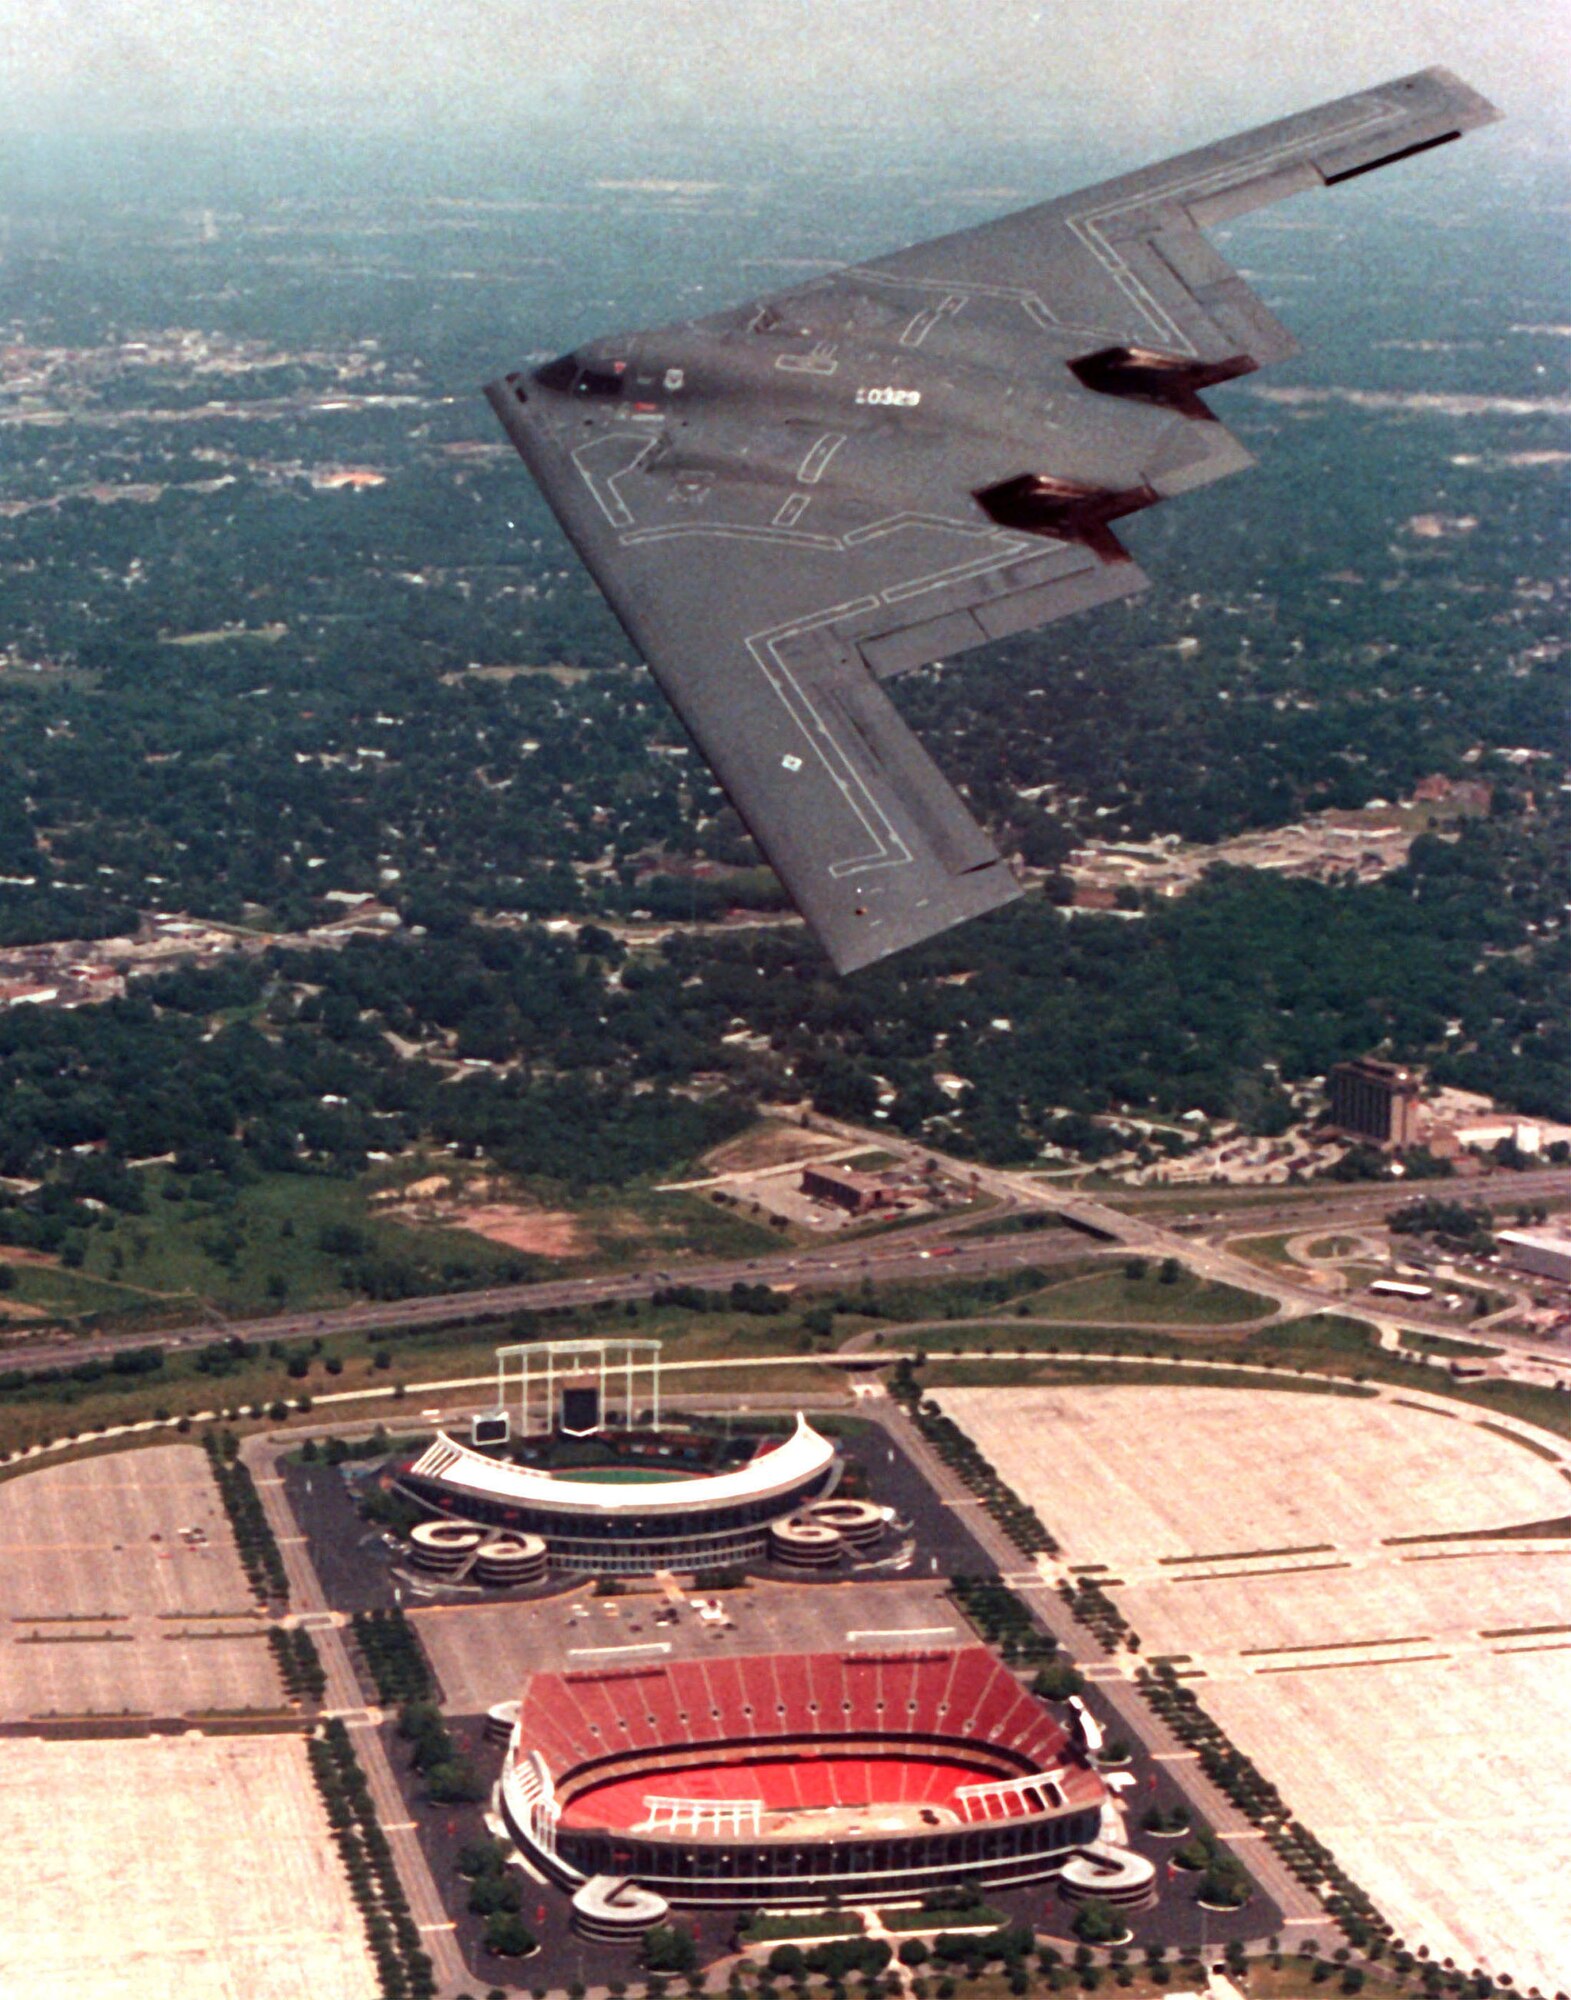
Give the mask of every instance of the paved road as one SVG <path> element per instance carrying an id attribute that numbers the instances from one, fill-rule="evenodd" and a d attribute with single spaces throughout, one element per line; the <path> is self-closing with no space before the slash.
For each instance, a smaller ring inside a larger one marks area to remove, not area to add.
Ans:
<path id="1" fill-rule="evenodd" d="M 1087 1243 L 1070 1235 L 1012 1235 L 951 1241 L 958 1223 L 950 1219 L 893 1235 L 729 1260 L 683 1263 L 670 1268 L 561 1279 L 305 1313 L 231 1320 L 168 1332 L 16 1340 L 0 1349 L 5 1367 L 50 1365 L 107 1357 L 120 1350 L 157 1344 L 172 1349 L 199 1347 L 216 1338 L 294 1341 L 332 1334 L 503 1320 L 522 1313 L 581 1308 L 629 1299 L 643 1300 L 672 1283 L 723 1291 L 738 1281 L 831 1290 L 860 1283 L 864 1277 L 891 1279 L 982 1273 L 1070 1260 L 1086 1253 Z"/>
<path id="2" fill-rule="evenodd" d="M 1224 1223 L 1241 1231 L 1275 1226 L 1314 1227 L 1322 1217 L 1380 1219 L 1390 1210 L 1427 1195 L 1514 1210 L 1518 1206 L 1571 1198 L 1571 1166 L 1512 1171 L 1502 1170 L 1473 1179 L 1396 1185 L 1391 1183 L 1315 1183 L 1295 1189 L 1236 1186 L 1228 1190 L 1199 1185 L 1183 1189 L 1108 1189 L 1108 1202 L 1129 1211 L 1202 1223 Z"/>
<path id="3" fill-rule="evenodd" d="M 1308 1313 L 1334 1309 L 1335 1299 L 1286 1271 L 1269 1271 L 1175 1225 L 1185 1217 L 1123 1210 L 1105 1199 L 1043 1181 L 1026 1172 L 979 1166 L 881 1130 L 815 1116 L 812 1127 L 858 1146 L 876 1146 L 913 1164 L 933 1159 L 959 1181 L 974 1184 L 1000 1204 L 984 1218 L 952 1215 L 879 1236 L 654 1269 L 567 1278 L 307 1313 L 288 1313 L 179 1329 L 166 1334 L 20 1339 L 0 1349 L 7 1367 L 36 1366 L 110 1356 L 117 1350 L 156 1343 L 172 1348 L 199 1346 L 216 1337 L 295 1341 L 333 1334 L 502 1320 L 527 1311 L 544 1312 L 647 1297 L 664 1285 L 678 1282 L 721 1291 L 737 1281 L 834 1290 L 863 1280 L 990 1274 L 1084 1255 L 1091 1243 L 1157 1257 L 1177 1256 L 1199 1275 L 1268 1296 L 1281 1313 Z M 1391 1190 L 1327 1190 L 1322 1205 L 1312 1195 L 1286 1213 L 1299 1230 L 1365 1213 L 1381 1215 L 1402 1198 Z M 1571 1190 L 1571 1168 L 1512 1176 L 1509 1195 L 1526 1200 Z M 1027 1211 L 1052 1216 L 1069 1225 L 1067 1232 L 963 1235 Z M 1382 1322 L 1407 1330 L 1432 1331 L 1452 1325 L 1443 1315 L 1406 1307 L 1379 1311 Z M 1204 1190 L 1197 1216 L 1224 1214 L 1212 1190 Z M 1262 1216 L 1256 1210 L 1241 1225 L 1249 1231 Z"/>
<path id="4" fill-rule="evenodd" d="M 276 1465 L 280 1452 L 295 1449 L 296 1441 L 252 1436 L 240 1448 L 255 1480 L 262 1505 L 283 1556 L 292 1610 L 309 1625 L 326 1673 L 325 1714 L 341 1716 L 349 1728 L 379 1819 L 394 1854 L 399 1878 L 440 1986 L 449 1993 L 469 1987 L 469 1976 L 457 1945 L 454 1927 L 432 1876 L 378 1730 L 379 1712 L 364 1702 L 342 1627 L 332 1618 Z"/>

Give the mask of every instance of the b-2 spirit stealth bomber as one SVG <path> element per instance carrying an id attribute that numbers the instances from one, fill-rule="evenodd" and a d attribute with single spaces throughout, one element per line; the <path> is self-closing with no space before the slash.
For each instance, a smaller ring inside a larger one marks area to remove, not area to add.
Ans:
<path id="1" fill-rule="evenodd" d="M 1451 140 L 1499 114 L 1445 69 L 1428 69 L 1025 211 L 824 276 L 726 313 L 590 343 L 529 373 L 506 374 L 485 392 L 569 537 L 838 971 L 851 972 L 1019 895 L 1010 869 L 881 688 L 885 679 L 1133 593 L 1148 582 L 1113 532 L 1116 519 L 1245 468 L 1250 458 L 1200 393 L 1294 353 L 1294 340 L 1202 231 L 1302 189 L 1338 183 Z"/>

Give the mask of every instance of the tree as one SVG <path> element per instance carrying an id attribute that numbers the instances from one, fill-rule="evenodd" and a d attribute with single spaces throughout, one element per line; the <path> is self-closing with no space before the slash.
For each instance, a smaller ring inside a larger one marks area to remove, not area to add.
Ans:
<path id="1" fill-rule="evenodd" d="M 1249 1879 L 1242 1869 L 1226 1855 L 1214 1854 L 1207 1866 L 1196 1891 L 1197 1900 L 1213 1905 L 1231 1908 L 1241 1907 L 1248 1901 L 1250 1893 Z"/>
<path id="2" fill-rule="evenodd" d="M 644 1934 L 642 1945 L 643 1964 L 653 1973 L 685 1975 L 697 1968 L 697 1948 L 692 1932 L 680 1925 L 656 1926 Z"/>
<path id="3" fill-rule="evenodd" d="M 484 1931 L 485 1949 L 497 1956 L 520 1958 L 530 1955 L 537 1947 L 537 1941 L 533 1934 L 516 1914 L 509 1912 L 498 1912 L 488 1918 Z"/>
<path id="4" fill-rule="evenodd" d="M 1057 1658 L 1039 1669 L 1032 1682 L 1032 1692 L 1042 1699 L 1063 1702 L 1082 1691 L 1085 1684 L 1083 1678 L 1071 1662 Z"/>
<path id="5" fill-rule="evenodd" d="M 488 1916 L 498 1912 L 518 1912 L 522 1906 L 522 1886 L 516 1876 L 488 1872 L 476 1876 L 472 1884 L 468 1904 L 469 1909 L 476 1914 Z"/>
<path id="6" fill-rule="evenodd" d="M 1072 1926 L 1073 1934 L 1085 1945 L 1106 1944 L 1125 1935 L 1126 1926 L 1117 1911 L 1103 1899 L 1093 1897 L 1077 1909 Z"/>

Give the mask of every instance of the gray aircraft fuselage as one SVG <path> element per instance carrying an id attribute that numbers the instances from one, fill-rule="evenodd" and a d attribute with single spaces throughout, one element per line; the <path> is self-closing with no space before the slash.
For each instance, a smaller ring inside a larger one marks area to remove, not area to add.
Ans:
<path id="1" fill-rule="evenodd" d="M 1112 529 L 1119 517 L 1242 471 L 1251 455 L 1203 403 L 1201 390 L 1292 355 L 1295 340 L 1205 231 L 1298 191 L 1333 186 L 1453 141 L 1498 114 L 1449 71 L 1430 68 L 1009 215 L 830 273 L 702 319 L 590 341 L 569 356 L 489 382 L 485 393 L 573 544 L 838 971 L 854 971 L 1016 899 L 1025 886 L 884 691 L 894 677 L 1128 598 L 1149 582 Z"/>
<path id="2" fill-rule="evenodd" d="M 1178 471 L 1191 457 L 1183 438 L 1188 424 L 1215 422 L 1195 390 L 1250 368 L 1243 356 L 1202 370 L 1183 357 L 1122 346 L 1049 364 L 1035 382 L 985 360 L 928 359 L 892 344 L 837 345 L 833 360 L 815 368 L 796 352 L 777 353 L 750 335 L 679 326 L 655 334 L 592 342 L 534 372 L 524 392 L 563 441 L 615 401 L 618 417 L 647 424 L 660 441 L 641 469 L 699 488 L 739 480 L 920 513 L 931 505 L 934 460 L 951 457 L 964 465 L 978 518 L 1019 531 L 1099 542 L 1099 524 L 1178 490 L 1177 480 L 1152 488 L 1145 471 L 1155 463 Z M 855 454 L 819 447 L 835 433 L 856 435 Z"/>

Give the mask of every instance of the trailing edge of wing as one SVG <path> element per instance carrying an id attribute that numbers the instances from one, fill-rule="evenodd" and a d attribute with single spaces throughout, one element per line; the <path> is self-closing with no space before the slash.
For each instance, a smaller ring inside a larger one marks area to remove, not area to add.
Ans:
<path id="1" fill-rule="evenodd" d="M 1448 70 L 1433 67 L 1333 101 L 1052 201 L 843 271 L 831 282 L 885 286 L 942 280 L 959 294 L 968 284 L 1017 301 L 1041 328 L 1086 326 L 1121 335 L 1132 343 L 1204 361 L 1246 360 L 1256 368 L 1297 351 L 1293 339 L 1201 231 L 1305 189 L 1335 184 L 1448 142 L 1499 117 L 1496 109 Z"/>
<path id="2" fill-rule="evenodd" d="M 694 570 L 683 541 L 626 545 L 609 532 L 569 454 L 536 427 L 504 381 L 487 386 L 488 399 L 619 618 L 793 900 L 841 973 L 854 971 L 1021 895 L 1012 872 L 884 692 L 858 647 L 833 614 L 803 611 L 801 586 L 770 541 L 733 540 L 723 569 Z"/>

